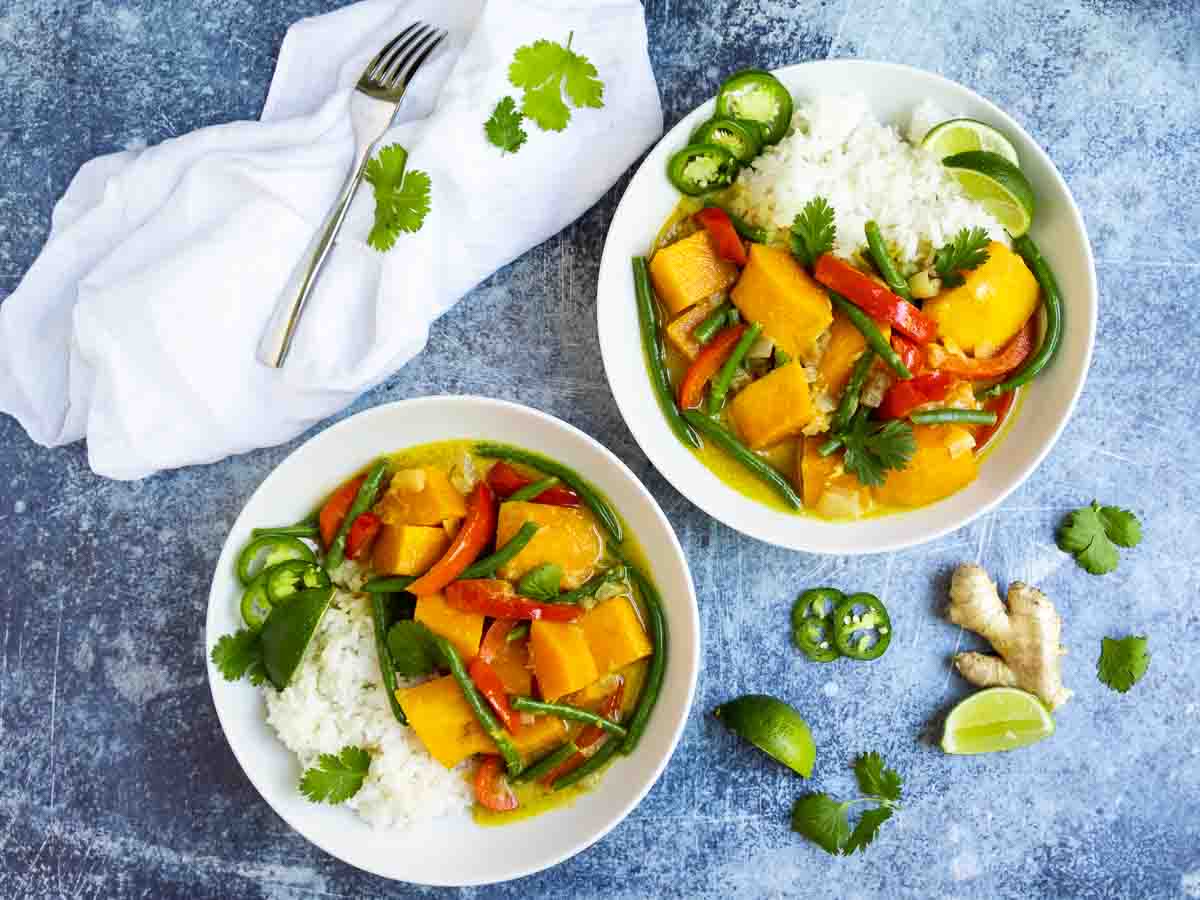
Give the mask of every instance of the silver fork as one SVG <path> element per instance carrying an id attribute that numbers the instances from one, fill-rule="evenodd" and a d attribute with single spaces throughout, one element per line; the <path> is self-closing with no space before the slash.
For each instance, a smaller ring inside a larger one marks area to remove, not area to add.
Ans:
<path id="1" fill-rule="evenodd" d="M 368 64 L 356 86 L 356 91 L 373 99 L 362 103 L 352 103 L 351 111 L 356 144 L 356 153 L 352 170 L 318 234 L 309 262 L 297 292 L 291 293 L 294 281 L 289 284 L 289 291 L 280 298 L 260 342 L 258 357 L 263 364 L 276 368 L 282 367 L 286 361 L 302 315 L 335 242 L 379 139 L 390 128 L 408 87 L 417 71 L 448 34 L 444 31 L 417 21 L 390 41 Z"/>

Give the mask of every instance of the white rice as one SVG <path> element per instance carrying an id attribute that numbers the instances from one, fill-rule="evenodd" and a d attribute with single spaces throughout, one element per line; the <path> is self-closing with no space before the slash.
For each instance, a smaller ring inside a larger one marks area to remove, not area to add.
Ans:
<path id="1" fill-rule="evenodd" d="M 264 686 L 268 721 L 284 744 L 296 755 L 302 768 L 313 766 L 321 753 L 337 753 L 347 746 L 364 747 L 371 755 L 371 765 L 362 788 L 344 804 L 375 828 L 400 828 L 470 807 L 470 790 L 462 766 L 450 771 L 431 758 L 413 731 L 399 724 L 393 716 L 380 677 L 370 612 L 364 597 L 339 591 L 322 621 L 305 656 L 290 685 L 282 692 Z"/>
<path id="2" fill-rule="evenodd" d="M 798 105 L 793 118 L 793 133 L 775 146 L 768 148 L 738 176 L 734 202 L 738 212 L 762 227 L 788 228 L 812 197 L 824 196 L 835 212 L 837 232 L 834 253 L 850 259 L 866 246 L 864 225 L 873 218 L 879 225 L 883 236 L 907 275 L 929 264 L 932 252 L 950 240 L 963 227 L 983 226 L 994 239 L 1008 243 L 1004 230 L 977 202 L 972 201 L 935 156 L 906 141 L 895 127 L 881 123 L 872 113 L 863 94 L 817 96 Z M 927 100 L 914 108 L 909 129 L 910 140 L 919 141 L 932 125 L 949 117 Z"/>

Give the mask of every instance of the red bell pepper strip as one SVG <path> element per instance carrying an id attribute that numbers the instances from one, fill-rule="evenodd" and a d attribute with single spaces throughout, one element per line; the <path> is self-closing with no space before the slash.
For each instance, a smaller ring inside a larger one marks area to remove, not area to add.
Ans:
<path id="1" fill-rule="evenodd" d="M 408 592 L 420 596 L 437 593 L 447 586 L 478 558 L 495 536 L 497 513 L 495 498 L 491 489 L 485 481 L 478 482 L 467 500 L 467 512 L 463 523 L 447 551 L 428 571 L 409 586 Z"/>
<path id="2" fill-rule="evenodd" d="M 814 268 L 814 278 L 827 288 L 844 296 L 874 319 L 895 329 L 920 344 L 930 343 L 937 338 L 937 323 L 914 306 L 845 261 L 827 253 L 819 257 Z"/>
<path id="3" fill-rule="evenodd" d="M 976 448 L 983 448 L 1000 429 L 1011 411 L 1015 395 L 1014 391 L 1007 391 L 1002 394 L 988 399 L 984 404 L 984 410 L 996 413 L 997 421 L 993 424 L 980 427 L 976 435 Z"/>
<path id="4" fill-rule="evenodd" d="M 918 345 L 899 334 L 891 334 L 890 342 L 892 347 L 900 357 L 902 361 L 913 375 L 919 375 L 925 368 L 925 355 Z"/>
<path id="5" fill-rule="evenodd" d="M 534 479 L 527 477 L 508 463 L 502 461 L 497 463 L 488 471 L 487 480 L 489 485 L 498 497 L 507 498 L 517 491 L 533 483 Z M 541 504 L 568 507 L 579 507 L 582 503 L 576 492 L 562 485 L 555 485 L 538 494 L 532 502 Z"/>
<path id="6" fill-rule="evenodd" d="M 678 390 L 678 403 L 681 409 L 689 409 L 698 407 L 703 399 L 703 391 L 709 380 L 716 374 L 733 351 L 748 327 L 745 323 L 727 327 L 717 333 L 709 343 L 705 345 L 687 370 Z"/>
<path id="7" fill-rule="evenodd" d="M 696 212 L 693 217 L 698 222 L 703 225 L 712 239 L 718 255 L 741 266 L 745 266 L 748 261 L 746 249 L 729 216 L 724 210 L 714 207 L 708 207 Z"/>
<path id="8" fill-rule="evenodd" d="M 1019 367 L 1032 352 L 1036 338 L 1036 315 L 1031 317 L 1001 353 L 985 359 L 970 359 L 951 354 L 936 345 L 926 348 L 928 362 L 937 368 L 968 380 L 979 381 L 1001 378 Z"/>
<path id="9" fill-rule="evenodd" d="M 369 549 L 378 535 L 383 525 L 381 518 L 370 511 L 359 515 L 352 523 L 347 536 L 346 545 L 346 557 L 352 560 L 357 560 Z"/>
<path id="10" fill-rule="evenodd" d="M 454 582 L 445 587 L 445 597 L 448 605 L 460 611 L 478 613 L 486 616 L 519 620 L 542 620 L 554 622 L 569 622 L 577 619 L 585 612 L 582 608 L 573 604 L 541 603 L 518 595 L 509 582 L 495 579 L 467 579 Z"/>
<path id="11" fill-rule="evenodd" d="M 602 728 L 588 724 L 574 741 L 580 750 L 546 775 L 541 782 L 550 787 L 558 779 L 577 769 L 598 750 L 602 739 L 613 739 Z M 624 695 L 624 679 L 618 676 L 617 687 L 605 699 L 600 708 L 600 715 L 615 722 L 620 722 Z"/>
<path id="12" fill-rule="evenodd" d="M 519 714 L 514 711 L 510 705 L 507 692 L 499 675 L 491 665 L 478 655 L 468 664 L 468 673 L 480 692 L 498 715 L 506 729 L 513 735 L 519 734 L 521 726 Z"/>
<path id="13" fill-rule="evenodd" d="M 500 655 L 507 643 L 507 636 L 516 623 L 514 619 L 496 618 L 485 634 L 480 646 L 478 656 L 486 662 L 491 663 Z"/>
<path id="14" fill-rule="evenodd" d="M 365 479 L 365 475 L 355 478 L 340 486 L 329 498 L 319 512 L 318 523 L 323 546 L 328 547 L 333 541 L 361 486 Z"/>
<path id="15" fill-rule="evenodd" d="M 894 383 L 885 394 L 879 410 L 881 417 L 889 419 L 905 418 L 913 409 L 924 404 L 944 399 L 955 379 L 951 374 L 940 371 L 932 371 L 909 380 Z"/>
<path id="16" fill-rule="evenodd" d="M 511 811 L 518 807 L 518 801 L 507 780 L 504 763 L 501 757 L 496 755 L 488 755 L 481 760 L 475 774 L 474 783 L 475 796 L 478 803 L 488 810 L 499 812 Z"/>

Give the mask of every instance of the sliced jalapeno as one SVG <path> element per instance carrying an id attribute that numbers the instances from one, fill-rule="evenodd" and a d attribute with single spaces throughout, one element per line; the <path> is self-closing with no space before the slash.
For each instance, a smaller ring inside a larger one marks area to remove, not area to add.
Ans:
<path id="1" fill-rule="evenodd" d="M 243 585 L 249 586 L 259 573 L 288 560 L 301 560 L 314 563 L 316 558 L 312 549 L 298 538 L 279 534 L 271 534 L 255 538 L 239 554 L 236 565 L 237 574 Z M 261 554 L 262 558 L 261 565 L 256 565 Z"/>
<path id="2" fill-rule="evenodd" d="M 868 593 L 858 593 L 850 596 L 837 605 L 834 611 L 834 643 L 841 654 L 851 659 L 867 661 L 876 659 L 883 655 L 891 642 L 891 627 L 890 618 L 884 606 L 878 598 Z"/>
<path id="3" fill-rule="evenodd" d="M 716 117 L 706 121 L 692 134 L 689 143 L 693 145 L 714 144 L 724 147 L 729 150 L 740 163 L 748 163 L 758 154 L 762 146 L 761 135 L 756 124 L 725 117 Z"/>
<path id="4" fill-rule="evenodd" d="M 761 126 L 764 134 L 764 143 L 775 144 L 785 136 L 790 125 L 793 111 L 792 97 L 786 87 L 770 73 L 761 70 L 749 69 L 735 74 L 723 83 L 716 101 L 716 117 L 748 120 Z"/>
<path id="5" fill-rule="evenodd" d="M 819 587 L 804 591 L 797 599 L 792 609 L 793 644 L 810 659 L 817 662 L 831 662 L 841 655 L 834 642 L 835 621 L 833 612 L 846 596 L 838 589 L 831 587 Z"/>
<path id="6" fill-rule="evenodd" d="M 266 589 L 267 572 L 264 570 L 250 582 L 243 593 L 240 606 L 242 616 L 248 628 L 256 632 L 263 627 L 273 608 Z"/>
<path id="7" fill-rule="evenodd" d="M 329 587 L 331 581 L 323 568 L 316 564 L 303 560 L 289 560 L 262 572 L 260 577 L 265 577 L 267 597 L 274 607 L 298 591 Z"/>
<path id="8" fill-rule="evenodd" d="M 670 159 L 668 165 L 668 176 L 673 185 L 684 194 L 695 196 L 723 188 L 731 184 L 738 168 L 737 160 L 728 148 L 715 144 L 699 144 L 687 146 L 676 152 Z"/>

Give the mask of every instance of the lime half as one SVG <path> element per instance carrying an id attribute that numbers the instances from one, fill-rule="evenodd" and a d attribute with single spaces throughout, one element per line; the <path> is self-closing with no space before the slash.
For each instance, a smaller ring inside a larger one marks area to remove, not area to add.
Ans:
<path id="1" fill-rule="evenodd" d="M 272 609 L 261 631 L 262 650 L 264 666 L 271 681 L 279 691 L 286 688 L 299 665 L 310 642 L 331 601 L 334 592 L 332 586 L 297 592 L 286 603 Z"/>
<path id="2" fill-rule="evenodd" d="M 1055 729 L 1054 721 L 1049 711 L 1035 695 L 1014 688 L 998 687 L 982 690 L 968 697 L 955 706 L 947 718 L 941 746 L 947 754 L 975 754 L 1011 750 L 1035 743 L 1053 734 Z"/>
<path id="3" fill-rule="evenodd" d="M 1032 221 L 1035 208 L 1034 192 L 1027 179 L 1017 166 L 998 154 L 987 151 L 978 150 L 955 154 L 944 159 L 943 164 L 950 169 L 970 197 L 981 205 L 1004 226 L 1014 238 L 1026 234 Z"/>
<path id="4" fill-rule="evenodd" d="M 992 152 L 1004 158 L 1015 165 L 1019 165 L 1019 160 L 1015 147 L 1001 132 L 983 122 L 968 118 L 955 118 L 938 124 L 927 133 L 921 144 L 923 148 L 935 154 L 939 159 L 965 152 L 980 150 Z"/>
<path id="5" fill-rule="evenodd" d="M 717 707 L 712 713 L 736 734 L 753 744 L 804 777 L 811 776 L 816 752 L 811 733 L 805 721 L 795 709 L 786 703 L 768 695 L 749 694 Z"/>

